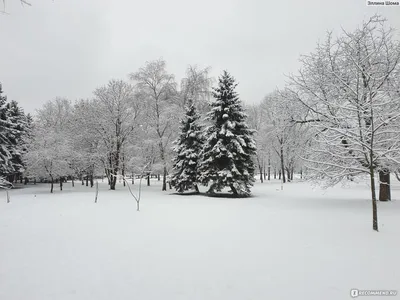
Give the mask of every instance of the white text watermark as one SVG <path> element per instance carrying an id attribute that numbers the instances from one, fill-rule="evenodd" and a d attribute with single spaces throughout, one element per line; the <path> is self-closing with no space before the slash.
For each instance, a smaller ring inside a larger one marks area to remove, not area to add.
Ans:
<path id="1" fill-rule="evenodd" d="M 397 296 L 398 293 L 397 290 L 368 290 L 352 289 L 350 292 L 351 297 L 354 298 L 362 296 Z"/>
<path id="2" fill-rule="evenodd" d="M 387 1 L 375 1 L 367 0 L 366 3 L 367 6 L 400 6 L 400 2 L 399 0 Z"/>

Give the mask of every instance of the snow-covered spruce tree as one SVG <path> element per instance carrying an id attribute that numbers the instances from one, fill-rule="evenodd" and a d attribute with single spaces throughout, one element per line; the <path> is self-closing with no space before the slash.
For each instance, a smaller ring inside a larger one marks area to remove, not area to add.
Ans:
<path id="1" fill-rule="evenodd" d="M 21 180 L 22 173 L 25 169 L 23 161 L 22 156 L 26 151 L 26 145 L 25 138 L 29 133 L 29 119 L 25 114 L 23 110 L 16 101 L 12 101 L 7 104 L 8 118 L 11 123 L 10 127 L 14 129 L 13 133 L 9 135 L 9 141 L 12 149 L 11 154 L 11 161 L 13 168 L 9 173 L 7 177 L 10 182 L 14 181 L 19 178 Z"/>
<path id="2" fill-rule="evenodd" d="M 23 137 L 27 132 L 27 120 L 22 108 L 19 107 L 16 101 L 7 102 L 7 97 L 2 95 L 2 87 L 0 83 L 0 176 L 4 177 L 9 181 L 13 181 L 23 170 L 21 156 L 25 149 L 23 141 Z"/>
<path id="3" fill-rule="evenodd" d="M 173 160 L 173 171 L 171 183 L 177 191 L 181 193 L 186 190 L 194 188 L 196 192 L 200 192 L 196 183 L 197 179 L 197 172 L 199 157 L 202 149 L 203 143 L 202 127 L 198 124 L 198 120 L 200 117 L 197 113 L 194 103 L 191 100 L 186 108 L 185 118 L 181 121 L 180 131 L 181 129 L 181 134 L 174 143 L 173 151 L 177 154 Z"/>
<path id="4" fill-rule="evenodd" d="M 0 175 L 4 176 L 8 174 L 12 169 L 11 157 L 12 159 L 11 150 L 12 152 L 11 145 L 9 138 L 10 134 L 14 133 L 14 129 L 10 126 L 12 125 L 8 117 L 6 102 L 7 104 L 7 97 L 2 95 L 3 91 L 2 90 L 2 86 L 0 83 Z"/>
<path id="5" fill-rule="evenodd" d="M 255 168 L 252 156 L 255 155 L 256 149 L 255 141 L 252 136 L 255 131 L 250 129 L 246 123 L 247 116 L 235 90 L 237 84 L 232 76 L 226 70 L 219 78 L 218 87 L 213 89 L 213 96 L 215 100 L 211 105 L 212 109 L 207 115 L 206 119 L 212 123 L 205 129 L 206 141 L 202 151 L 201 160 L 199 167 L 199 182 L 207 186 L 211 182 L 208 192 L 212 194 L 216 191 L 220 191 L 225 187 L 231 187 L 231 192 L 235 195 L 250 195 L 250 188 L 255 181 L 254 176 Z"/>

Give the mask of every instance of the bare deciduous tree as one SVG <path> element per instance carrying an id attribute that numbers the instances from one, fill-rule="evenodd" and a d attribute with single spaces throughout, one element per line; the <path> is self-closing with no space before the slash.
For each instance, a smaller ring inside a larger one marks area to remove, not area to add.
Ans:
<path id="1" fill-rule="evenodd" d="M 371 195 L 373 212 L 373 229 L 378 231 L 378 226 L 375 183 L 375 171 L 393 171 L 399 169 L 400 159 L 400 132 L 399 128 L 400 110 L 400 98 L 398 94 L 400 61 L 400 42 L 393 40 L 393 30 L 388 28 L 380 16 L 374 16 L 353 32 L 345 32 L 335 41 L 330 33 L 325 43 L 318 45 L 316 52 L 302 58 L 303 66 L 298 75 L 290 77 L 290 90 L 293 98 L 300 102 L 308 110 L 300 123 L 308 123 L 314 132 L 313 142 L 309 148 L 308 168 L 313 171 L 312 177 L 316 180 L 322 180 L 331 185 L 338 183 L 344 178 L 352 177 L 359 174 L 368 174 L 370 178 Z"/>
<path id="2" fill-rule="evenodd" d="M 210 67 L 204 68 L 202 69 L 194 65 L 190 65 L 186 71 L 186 77 L 182 79 L 181 84 L 181 89 L 180 93 L 181 99 L 181 107 L 183 108 L 188 104 L 189 100 L 193 102 L 200 113 L 206 113 L 210 108 L 210 103 L 212 95 L 212 85 L 215 80 L 214 78 L 209 77 Z"/>
<path id="3" fill-rule="evenodd" d="M 24 158 L 29 174 L 49 178 L 51 183 L 51 194 L 53 191 L 53 184 L 56 179 L 60 180 L 60 187 L 62 190 L 62 177 L 72 173 L 68 162 L 71 156 L 72 151 L 71 144 L 71 140 L 66 130 L 71 119 L 72 109 L 70 101 L 66 99 L 58 98 L 53 101 L 47 102 L 42 109 L 38 111 L 36 123 L 35 122 L 31 138 L 28 144 L 28 151 Z"/>
<path id="4" fill-rule="evenodd" d="M 160 159 L 163 165 L 163 179 L 162 190 L 166 192 L 167 166 L 167 149 L 172 139 L 173 132 L 172 127 L 177 125 L 177 112 L 179 112 L 179 107 L 177 103 L 176 83 L 172 74 L 167 73 L 166 68 L 166 62 L 161 59 L 149 62 L 146 62 L 145 66 L 141 68 L 136 72 L 130 75 L 130 79 L 135 82 L 139 98 L 144 102 L 148 125 L 156 135 L 158 140 L 158 144 Z"/>
<path id="5" fill-rule="evenodd" d="M 102 138 L 103 146 L 105 147 L 106 157 L 103 161 L 105 165 L 105 169 L 110 183 L 110 189 L 115 190 L 117 176 L 121 166 L 121 152 L 125 143 L 130 135 L 134 132 L 138 125 L 138 119 L 140 111 L 140 104 L 134 94 L 133 86 L 121 80 L 111 80 L 106 86 L 99 88 L 94 92 L 95 97 L 93 108 L 94 117 L 92 126 Z"/>

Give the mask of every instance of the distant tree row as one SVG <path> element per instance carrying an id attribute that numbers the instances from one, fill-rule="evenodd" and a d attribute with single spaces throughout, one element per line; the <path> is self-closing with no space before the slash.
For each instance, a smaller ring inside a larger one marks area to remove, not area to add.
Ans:
<path id="1" fill-rule="evenodd" d="M 155 61 L 147 62 L 143 67 L 129 75 L 131 83 L 121 80 L 112 80 L 106 85 L 95 90 L 93 99 L 83 99 L 73 103 L 66 99 L 60 98 L 47 102 L 36 114 L 33 128 L 28 144 L 28 150 L 24 157 L 27 168 L 25 175 L 47 180 L 51 183 L 51 192 L 56 181 L 60 181 L 60 188 L 65 178 L 85 180 L 93 187 L 93 179 L 98 176 L 107 176 L 111 191 L 115 189 L 118 178 L 124 178 L 123 183 L 128 176 L 134 181 L 135 174 L 139 174 L 144 171 L 149 180 L 151 174 L 158 174 L 158 179 L 162 178 L 162 191 L 167 190 L 167 181 L 179 191 L 186 190 L 198 182 L 210 186 L 209 192 L 221 191 L 225 187 L 229 187 L 233 194 L 249 194 L 254 178 L 253 156 L 256 146 L 251 136 L 253 132 L 245 123 L 244 109 L 235 91 L 236 84 L 233 78 L 226 72 L 220 77 L 218 88 L 211 89 L 213 79 L 208 76 L 209 68 L 201 69 L 191 65 L 178 90 L 173 74 L 166 72 L 166 62 L 161 59 Z M 194 124 L 186 124 L 177 142 L 181 147 L 181 153 L 174 154 L 173 143 L 179 135 L 179 122 L 187 109 L 187 121 Z M 199 118 L 198 113 L 209 116 L 196 128 L 194 122 Z M 193 182 L 185 181 L 188 166 L 192 168 Z M 181 166 L 179 159 L 189 159 L 187 166 Z M 191 137 L 195 128 L 200 136 Z M 197 159 L 202 157 L 201 163 L 197 164 Z M 199 139 L 197 146 L 194 139 Z"/>
<path id="2" fill-rule="evenodd" d="M 179 120 L 184 113 L 184 108 L 189 98 L 200 112 L 204 112 L 208 109 L 211 97 L 212 78 L 208 76 L 209 68 L 202 69 L 191 65 L 187 70 L 187 76 L 182 81 L 179 89 L 173 75 L 167 72 L 165 60 L 148 61 L 143 67 L 129 75 L 130 82 L 122 80 L 112 80 L 106 85 L 95 89 L 92 99 L 83 99 L 73 102 L 63 98 L 58 98 L 45 104 L 35 115 L 34 126 L 27 153 L 24 157 L 27 165 L 27 175 L 44 178 L 53 183 L 61 178 L 86 179 L 93 185 L 93 177 L 106 175 L 111 189 L 115 189 L 118 177 L 132 175 L 144 171 L 149 178 L 151 174 L 162 174 L 162 190 L 166 190 L 172 164 L 172 142 L 177 136 Z"/>

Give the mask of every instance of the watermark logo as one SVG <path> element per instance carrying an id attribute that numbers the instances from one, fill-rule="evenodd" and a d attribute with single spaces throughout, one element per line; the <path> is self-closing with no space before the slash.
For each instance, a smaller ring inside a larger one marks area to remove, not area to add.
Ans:
<path id="1" fill-rule="evenodd" d="M 355 298 L 359 296 L 358 291 L 357 289 L 352 289 L 350 292 L 351 297 L 354 298 Z"/>
<path id="2" fill-rule="evenodd" d="M 396 6 L 400 7 L 400 1 L 398 0 L 387 1 L 377 0 L 367 0 L 366 3 L 367 6 Z"/>
<path id="3" fill-rule="evenodd" d="M 351 289 L 350 294 L 350 295 L 352 298 L 356 298 L 362 296 L 397 296 L 398 293 L 397 290 L 367 290 Z"/>

